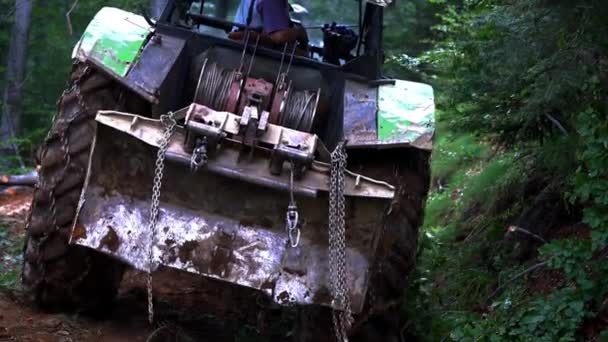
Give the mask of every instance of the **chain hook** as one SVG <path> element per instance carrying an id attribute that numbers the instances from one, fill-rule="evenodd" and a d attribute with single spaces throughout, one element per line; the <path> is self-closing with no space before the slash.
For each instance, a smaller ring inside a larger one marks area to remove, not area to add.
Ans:
<path id="1" fill-rule="evenodd" d="M 290 245 L 294 248 L 298 247 L 300 239 L 301 233 L 300 229 L 298 228 L 299 218 L 298 208 L 294 205 L 290 205 L 288 208 L 286 217 L 287 221 L 287 229 L 289 237 Z"/>
<path id="2" fill-rule="evenodd" d="M 176 124 L 176 120 L 174 118 L 174 114 L 173 112 L 169 112 L 169 113 L 161 115 L 160 118 L 161 123 L 162 123 L 165 128 L 165 129 L 170 128 L 171 130 L 171 132 Z"/>
<path id="3" fill-rule="evenodd" d="M 295 201 L 294 192 L 294 172 L 295 164 L 291 160 L 290 175 L 290 185 L 289 189 L 290 193 L 290 203 L 289 203 L 286 215 L 286 228 L 288 235 L 289 242 L 291 247 L 294 248 L 298 247 L 300 241 L 301 233 L 299 227 L 299 214 L 297 205 Z"/>

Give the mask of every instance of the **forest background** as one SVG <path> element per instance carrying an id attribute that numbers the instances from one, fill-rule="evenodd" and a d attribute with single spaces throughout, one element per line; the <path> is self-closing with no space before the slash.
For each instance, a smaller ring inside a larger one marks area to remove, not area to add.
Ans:
<path id="1" fill-rule="evenodd" d="M 395 0 L 385 13 L 385 74 L 395 77 L 433 84 L 437 101 L 437 135 L 432 161 L 432 190 L 427 203 L 425 223 L 420 232 L 418 263 L 403 304 L 403 335 L 423 341 L 457 340 L 500 341 L 532 340 L 545 341 L 603 340 L 608 338 L 608 140 L 608 24 L 608 1 L 594 0 Z M 162 0 L 0 0 L 0 172 L 18 173 L 33 168 L 37 149 L 45 136 L 71 69 L 70 52 L 93 15 L 103 6 L 112 6 L 153 16 Z M 357 23 L 357 6 L 354 0 L 300 0 L 310 13 L 301 17 L 305 25 L 312 26 L 334 21 L 346 24 Z M 206 1 L 209 10 L 222 17 L 231 18 L 239 1 Z M 18 270 L 1 271 L 0 287 L 15 286 Z"/>

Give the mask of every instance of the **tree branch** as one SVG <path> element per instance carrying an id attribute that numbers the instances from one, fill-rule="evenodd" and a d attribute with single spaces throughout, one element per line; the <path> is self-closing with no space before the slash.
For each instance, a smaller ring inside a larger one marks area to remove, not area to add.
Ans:
<path id="1" fill-rule="evenodd" d="M 8 13 L 3 16 L 0 20 L 0 24 L 1 23 L 8 20 L 15 12 L 16 9 L 15 8 L 11 8 Z"/>
<path id="2" fill-rule="evenodd" d="M 561 131 L 566 135 L 570 134 L 568 132 L 563 126 L 560 122 L 551 115 L 547 113 L 544 113 L 545 116 Z"/>
<path id="3" fill-rule="evenodd" d="M 511 233 L 520 232 L 535 239 L 536 240 L 542 243 L 547 243 L 547 240 L 536 234 L 531 232 L 530 231 L 518 226 L 511 225 L 508 229 L 508 233 Z"/>
<path id="4" fill-rule="evenodd" d="M 70 16 L 73 11 L 77 5 L 79 1 L 80 0 L 75 0 L 70 8 L 66 13 L 65 15 L 67 23 L 68 31 L 71 37 L 72 34 L 73 36 L 73 29 Z"/>

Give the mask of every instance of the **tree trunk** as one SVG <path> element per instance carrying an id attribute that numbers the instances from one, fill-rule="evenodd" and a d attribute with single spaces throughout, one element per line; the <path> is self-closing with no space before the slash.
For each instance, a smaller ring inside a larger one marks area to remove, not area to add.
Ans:
<path id="1" fill-rule="evenodd" d="M 0 142 L 4 142 L 13 137 L 20 129 L 22 109 L 22 95 L 27 57 L 27 51 L 32 11 L 33 0 L 15 0 L 15 18 L 9 48 L 7 61 L 5 85 L 2 99 L 3 109 L 0 124 Z"/>
<path id="2" fill-rule="evenodd" d="M 158 19 L 161 15 L 165 7 L 168 2 L 168 0 L 150 0 L 150 14 L 152 18 Z"/>

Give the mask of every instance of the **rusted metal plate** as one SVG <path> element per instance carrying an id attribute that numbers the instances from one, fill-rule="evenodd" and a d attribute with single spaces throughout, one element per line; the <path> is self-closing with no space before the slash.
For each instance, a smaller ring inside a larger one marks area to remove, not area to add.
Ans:
<path id="1" fill-rule="evenodd" d="M 432 149 L 435 126 L 434 115 L 435 107 L 432 87 L 425 84 L 399 80 L 395 80 L 395 84 L 372 87 L 365 84 L 347 80 L 345 87 L 344 118 L 344 134 L 348 141 L 348 147 L 352 148 L 363 147 L 389 148 L 410 146 L 419 149 L 431 151 Z"/>
<path id="2" fill-rule="evenodd" d="M 143 17 L 120 9 L 109 7 L 103 7 L 94 17 L 73 50 L 72 57 L 84 62 L 89 58 L 95 59 L 105 69 L 120 77 L 124 77 L 138 56 L 142 46 L 153 30 Z"/>
<path id="3" fill-rule="evenodd" d="M 318 198 L 296 196 L 301 218 L 302 240 L 297 248 L 288 247 L 285 225 L 285 214 L 289 200 L 288 194 L 279 192 L 272 188 L 235 180 L 212 172 L 191 173 L 188 167 L 175 163 L 167 163 L 163 180 L 158 230 L 153 246 L 153 265 L 148 262 L 147 251 L 150 241 L 150 233 L 147 227 L 156 148 L 145 142 L 112 128 L 99 124 L 98 131 L 93 147 L 86 180 L 71 239 L 72 243 L 89 247 L 118 258 L 141 270 L 153 270 L 160 264 L 262 291 L 281 304 L 317 304 L 331 306 L 329 287 L 327 216 L 328 204 L 325 195 Z M 348 283 L 353 309 L 356 313 L 362 309 L 383 217 L 390 199 L 349 196 L 346 200 Z M 130 133 L 135 135 L 142 131 L 136 128 Z"/>
<path id="4" fill-rule="evenodd" d="M 396 80 L 394 85 L 380 85 L 378 104 L 379 108 L 378 115 L 378 137 L 379 143 L 385 146 L 398 146 L 409 145 L 421 149 L 430 151 L 432 147 L 432 140 L 435 128 L 435 120 L 434 116 L 435 110 L 433 88 L 426 84 L 401 80 Z"/>
<path id="5" fill-rule="evenodd" d="M 269 170 L 269 161 L 273 151 L 261 147 L 257 149 L 249 156 L 243 158 L 241 145 L 235 140 L 225 138 L 221 147 L 214 155 L 210 156 L 204 171 L 215 173 L 231 178 L 269 187 L 276 190 L 289 191 L 289 183 L 288 165 L 284 165 L 285 170 L 279 175 L 272 175 Z M 162 137 L 162 127 L 159 121 L 131 114 L 109 111 L 99 111 L 96 120 L 100 123 L 126 133 L 154 147 L 158 147 Z M 359 174 L 347 172 L 345 179 L 345 195 L 350 196 L 392 199 L 394 195 L 394 187 L 387 183 L 371 179 Z M 327 193 L 329 189 L 329 165 L 322 162 L 315 161 L 302 178 L 294 183 L 294 192 L 316 198 L 322 193 Z M 307 150 L 314 151 L 318 144 L 316 135 L 305 133 L 269 124 L 268 132 L 259 138 L 260 143 L 271 145 L 282 143 L 295 146 L 300 145 Z M 189 168 L 191 155 L 184 150 L 184 129 L 178 126 L 170 142 L 167 157 L 170 161 L 177 162 Z M 238 131 L 239 117 L 233 114 L 222 112 L 217 112 L 207 109 L 205 119 L 211 122 L 219 122 L 225 132 L 235 135 Z M 178 117 L 201 112 L 206 107 L 199 105 L 192 105 L 175 113 Z"/>
<path id="6" fill-rule="evenodd" d="M 285 246 L 283 239 L 256 225 L 246 226 L 233 219 L 205 212 L 198 212 L 164 202 L 160 210 L 157 233 L 153 249 L 154 265 L 149 264 L 147 247 L 150 240 L 150 232 L 146 230 L 148 219 L 149 201 L 144 198 L 136 199 L 118 192 L 108 196 L 105 192 L 107 188 L 94 183 L 87 189 L 86 202 L 79 216 L 81 227 L 76 230 L 85 233 L 74 236 L 72 241 L 113 255 L 144 271 L 155 270 L 159 264 L 209 276 L 238 284 L 263 290 L 270 295 L 270 289 L 264 289 L 264 284 L 271 280 L 271 276 L 278 273 L 282 256 Z"/>
<path id="7" fill-rule="evenodd" d="M 131 84 L 140 89 L 147 94 L 158 99 L 159 97 L 159 92 L 164 81 L 168 78 L 170 73 L 181 54 L 186 44 L 187 40 L 182 37 L 175 37 L 157 32 L 150 39 L 142 51 L 140 58 L 126 77 L 127 83 Z"/>
<path id="8" fill-rule="evenodd" d="M 365 84 L 347 80 L 345 84 L 344 111 L 344 135 L 348 142 L 348 147 L 363 147 L 377 144 L 378 133 L 376 116 L 378 109 L 377 103 L 378 91 L 378 87 L 372 87 Z"/>

